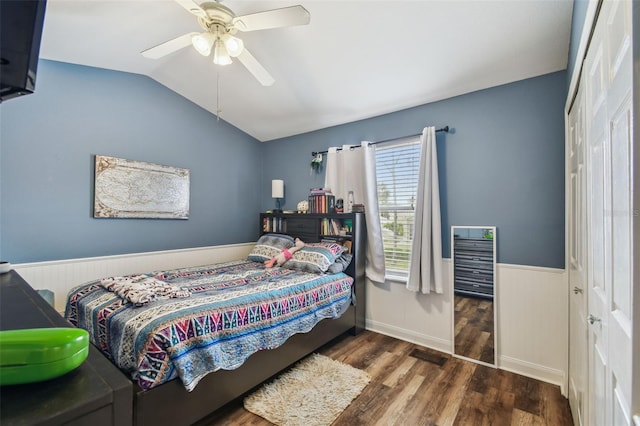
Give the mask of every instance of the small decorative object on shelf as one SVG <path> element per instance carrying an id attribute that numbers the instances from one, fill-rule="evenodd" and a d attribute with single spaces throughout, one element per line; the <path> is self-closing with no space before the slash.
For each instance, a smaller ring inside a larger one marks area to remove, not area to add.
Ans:
<path id="1" fill-rule="evenodd" d="M 308 200 L 304 200 L 297 203 L 297 212 L 300 213 L 307 213 L 309 209 L 309 204 Z"/>
<path id="2" fill-rule="evenodd" d="M 365 206 L 362 204 L 353 204 L 352 208 L 352 212 L 356 213 L 357 212 L 364 213 L 365 211 Z"/>

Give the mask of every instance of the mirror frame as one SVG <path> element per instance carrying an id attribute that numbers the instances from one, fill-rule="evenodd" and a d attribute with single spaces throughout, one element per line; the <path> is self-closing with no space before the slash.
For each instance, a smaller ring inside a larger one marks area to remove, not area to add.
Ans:
<path id="1" fill-rule="evenodd" d="M 453 225 L 450 231 L 450 280 L 451 320 L 451 353 L 454 357 L 477 363 L 495 368 L 498 368 L 498 349 L 499 345 L 498 332 L 498 309 L 499 291 L 497 271 L 497 230 L 496 226 L 473 226 Z M 493 327 L 494 344 L 493 357 L 493 363 L 489 363 L 462 355 L 456 354 L 455 349 L 455 292 L 454 288 L 455 280 L 454 234 L 456 229 L 491 229 L 493 233 Z"/>

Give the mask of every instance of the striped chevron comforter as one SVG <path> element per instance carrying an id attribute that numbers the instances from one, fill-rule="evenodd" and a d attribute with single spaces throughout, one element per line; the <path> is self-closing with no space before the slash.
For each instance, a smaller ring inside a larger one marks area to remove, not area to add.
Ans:
<path id="1" fill-rule="evenodd" d="M 104 282 L 113 283 L 115 277 L 89 282 L 72 289 L 68 295 L 65 316 L 72 324 L 89 331 L 92 342 L 121 369 L 130 375 L 142 389 L 147 390 L 176 377 L 180 378 L 187 390 L 192 391 L 200 379 L 210 372 L 220 369 L 232 370 L 238 367 L 252 354 L 260 350 L 277 348 L 294 334 L 308 332 L 322 319 L 339 317 L 350 306 L 352 278 L 344 274 L 322 275 L 281 268 L 266 269 L 262 263 L 242 260 L 212 265 L 158 272 L 135 276 L 137 282 L 146 277 L 180 290 L 183 294 L 180 298 L 162 297 L 151 297 L 149 303 L 133 303 L 121 292 L 110 291 Z M 118 277 L 115 281 L 126 282 L 128 277 Z"/>

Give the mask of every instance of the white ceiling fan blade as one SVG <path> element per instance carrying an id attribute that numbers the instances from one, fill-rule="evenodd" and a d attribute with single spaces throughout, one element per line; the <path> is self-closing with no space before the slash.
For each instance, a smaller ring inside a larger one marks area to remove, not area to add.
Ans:
<path id="1" fill-rule="evenodd" d="M 239 56 L 237 57 L 252 75 L 264 86 L 271 86 L 275 81 L 265 68 L 250 54 L 246 48 L 245 48 Z"/>
<path id="2" fill-rule="evenodd" d="M 289 7 L 240 16 L 234 19 L 233 23 L 236 28 L 241 31 L 253 31 L 290 26 L 303 25 L 309 24 L 310 20 L 310 13 L 303 7 L 298 5 Z"/>
<path id="3" fill-rule="evenodd" d="M 198 34 L 197 32 L 191 32 L 148 49 L 141 52 L 142 56 L 151 59 L 157 59 L 167 55 L 181 49 L 186 47 L 192 44 L 192 37 Z"/>
<path id="4" fill-rule="evenodd" d="M 191 0 L 173 0 L 189 12 L 198 17 L 208 18 L 206 13 L 198 4 Z"/>

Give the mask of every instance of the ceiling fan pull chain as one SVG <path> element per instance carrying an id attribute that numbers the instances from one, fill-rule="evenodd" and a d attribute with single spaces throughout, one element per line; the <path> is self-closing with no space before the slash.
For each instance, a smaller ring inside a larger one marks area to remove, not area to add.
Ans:
<path id="1" fill-rule="evenodd" d="M 219 123 L 220 117 L 220 111 L 221 113 L 220 104 L 220 72 L 218 67 L 215 68 L 218 68 L 216 72 L 216 114 L 217 120 Z"/>

